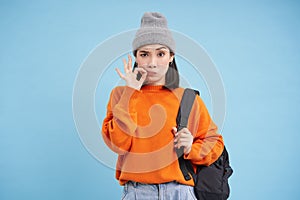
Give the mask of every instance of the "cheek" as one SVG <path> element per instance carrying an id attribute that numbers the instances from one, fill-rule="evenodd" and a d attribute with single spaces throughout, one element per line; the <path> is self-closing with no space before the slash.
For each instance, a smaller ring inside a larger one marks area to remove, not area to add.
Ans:
<path id="1" fill-rule="evenodd" d="M 147 64 L 146 60 L 144 59 L 142 59 L 136 58 L 135 62 L 137 63 L 139 67 L 146 66 Z"/>
<path id="2" fill-rule="evenodd" d="M 159 64 L 163 66 L 169 66 L 170 60 L 170 58 L 169 57 L 165 57 L 159 61 Z"/>
<path id="3" fill-rule="evenodd" d="M 164 66 L 168 66 L 169 64 L 168 60 L 163 60 L 157 64 L 160 64 L 158 65 Z"/>
<path id="4" fill-rule="evenodd" d="M 158 72 L 159 70 L 159 74 L 164 75 L 167 73 L 169 66 L 160 66 Z"/>

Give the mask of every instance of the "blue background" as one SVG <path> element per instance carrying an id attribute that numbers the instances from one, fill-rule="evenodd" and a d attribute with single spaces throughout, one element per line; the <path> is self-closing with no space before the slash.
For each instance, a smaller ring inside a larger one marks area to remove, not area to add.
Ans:
<path id="1" fill-rule="evenodd" d="M 299 128 L 300 98 L 300 54 L 300 4 L 296 1 L 273 0 L 265 1 L 141 1 L 77 1 L 16 1 L 0 0 L 0 7 L 0 137 L 0 200 L 31 199 L 120 199 L 121 189 L 114 177 L 114 170 L 103 165 L 88 152 L 80 140 L 73 120 L 72 107 L 73 84 L 81 64 L 88 55 L 97 45 L 111 36 L 139 26 L 140 18 L 145 11 L 160 11 L 167 17 L 171 28 L 188 35 L 204 47 L 216 65 L 222 77 L 227 98 L 225 123 L 222 132 L 231 157 L 231 162 L 235 172 L 230 181 L 232 191 L 230 199 L 236 200 L 271 199 L 300 199 L 299 184 L 300 172 L 298 165 L 300 161 L 298 140 L 300 140 Z M 103 112 L 99 117 L 105 117 Z"/>

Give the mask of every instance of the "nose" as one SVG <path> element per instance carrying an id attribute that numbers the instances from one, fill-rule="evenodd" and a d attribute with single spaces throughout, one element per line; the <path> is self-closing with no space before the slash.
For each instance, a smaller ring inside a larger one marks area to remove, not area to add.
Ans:
<path id="1" fill-rule="evenodd" d="M 149 66 L 151 68 L 156 68 L 157 66 L 157 60 L 155 56 L 151 56 Z"/>

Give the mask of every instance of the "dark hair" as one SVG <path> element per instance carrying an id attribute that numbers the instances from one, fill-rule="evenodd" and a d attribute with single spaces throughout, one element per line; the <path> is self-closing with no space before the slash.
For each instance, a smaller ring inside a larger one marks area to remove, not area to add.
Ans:
<path id="1" fill-rule="evenodd" d="M 175 61 L 175 57 L 174 57 L 172 62 L 169 63 L 169 67 L 167 72 L 165 76 L 165 83 L 164 87 L 167 89 L 171 89 L 169 90 L 175 89 L 179 87 L 179 75 L 177 66 Z M 134 68 L 138 67 L 137 63 L 135 61 L 133 68 L 136 69 Z M 136 58 L 136 55 L 137 51 L 134 51 L 133 53 Z M 169 54 L 174 55 L 174 53 L 172 52 Z"/>

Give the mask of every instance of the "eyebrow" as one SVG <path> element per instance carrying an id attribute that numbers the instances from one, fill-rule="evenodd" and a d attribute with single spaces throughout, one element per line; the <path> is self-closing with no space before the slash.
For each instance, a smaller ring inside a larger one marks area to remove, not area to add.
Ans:
<path id="1" fill-rule="evenodd" d="M 154 50 L 169 50 L 165 47 L 160 47 L 156 49 Z M 138 51 L 143 52 L 149 52 L 149 50 L 147 49 L 142 50 L 144 49 L 142 49 Z"/>
<path id="2" fill-rule="evenodd" d="M 160 47 L 155 50 L 160 50 L 164 49 L 169 50 L 165 47 Z"/>

